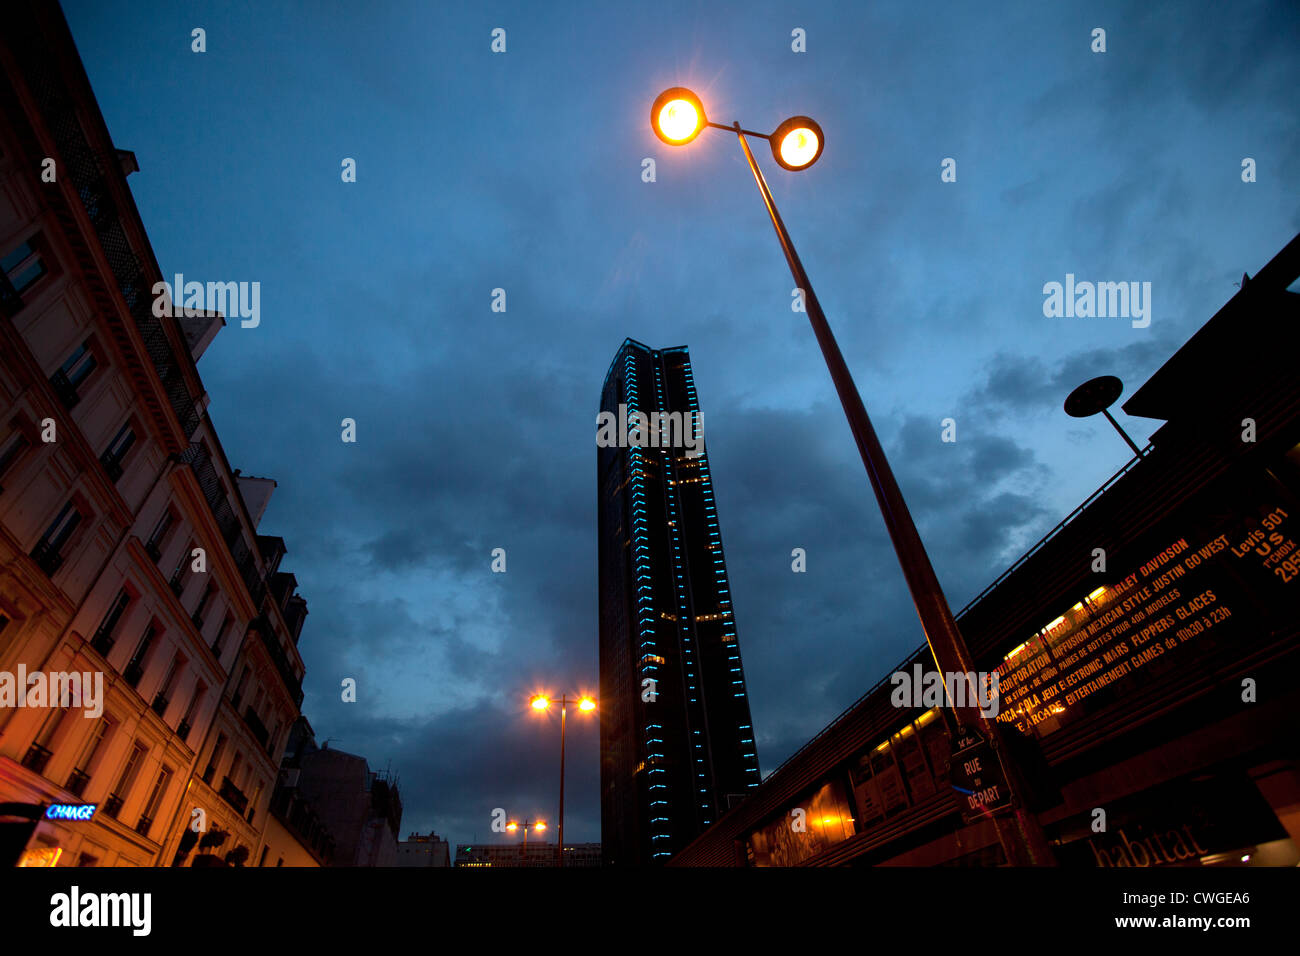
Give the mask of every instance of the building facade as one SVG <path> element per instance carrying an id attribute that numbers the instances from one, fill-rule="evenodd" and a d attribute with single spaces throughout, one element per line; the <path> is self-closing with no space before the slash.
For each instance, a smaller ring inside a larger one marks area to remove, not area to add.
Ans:
<path id="1" fill-rule="evenodd" d="M 457 845 L 455 866 L 472 868 L 495 867 L 515 868 L 524 867 L 535 868 L 558 867 L 556 844 L 539 841 L 529 841 L 525 847 L 521 839 L 518 844 Z M 598 843 L 565 844 L 564 867 L 598 867 L 602 866 L 602 845 Z"/>
<path id="2" fill-rule="evenodd" d="M 313 738 L 295 732 L 292 755 L 286 762 L 276 805 L 284 819 L 312 821 L 330 838 L 327 865 L 343 867 L 389 867 L 398 865 L 398 838 L 402 813 L 401 795 L 395 778 L 391 773 L 371 771 L 364 757 L 326 747 L 318 748 Z"/>
<path id="3" fill-rule="evenodd" d="M 179 319 L 156 316 L 152 290 L 163 278 L 127 185 L 135 156 L 113 146 L 58 5 L 41 3 L 6 11 L 0 47 L 0 803 L 82 808 L 67 816 L 41 819 L 23 845 L 29 859 L 48 865 L 171 865 L 208 857 L 224 865 L 255 861 L 283 746 L 302 700 L 303 665 L 296 646 L 306 609 L 290 575 L 278 572 L 285 543 L 257 531 L 273 482 L 232 472 L 210 417 L 196 362 L 225 321 L 213 312 Z M 66 694 L 5 700 L 20 672 L 69 683 L 73 674 L 104 690 L 93 707 Z"/>
<path id="4" fill-rule="evenodd" d="M 1295 866 L 1300 860 L 1300 762 L 1295 737 L 1300 690 L 1292 678 L 1300 661 L 1300 380 L 1294 366 L 1300 337 L 1300 245 L 1298 235 L 1122 405 L 1128 414 L 1162 421 L 1150 445 L 957 615 L 977 670 L 999 674 L 1000 720 L 1029 786 L 1022 798 L 1038 817 L 1060 865 L 1081 867 L 1246 865 Z M 671 865 L 829 865 L 994 866 L 1006 862 L 992 824 L 954 779 L 949 711 L 896 697 L 890 674 L 768 777 L 752 796 L 676 857 Z M 922 646 L 892 673 L 933 672 L 932 654 Z"/>
<path id="5" fill-rule="evenodd" d="M 713 486 L 688 350 L 684 347 L 656 350 L 629 339 L 619 349 L 603 383 L 600 419 L 618 423 L 598 434 L 598 475 L 602 842 L 606 865 L 642 865 L 663 862 L 714 823 L 727 808 L 759 784 L 760 775 Z"/>
<path id="6" fill-rule="evenodd" d="M 433 831 L 426 835 L 411 832 L 406 840 L 398 843 L 396 865 L 400 867 L 449 867 L 451 863 L 448 840 L 440 837 Z"/>

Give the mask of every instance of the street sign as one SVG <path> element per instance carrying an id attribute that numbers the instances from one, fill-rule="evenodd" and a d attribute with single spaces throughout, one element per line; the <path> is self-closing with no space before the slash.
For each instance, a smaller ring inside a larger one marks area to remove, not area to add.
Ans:
<path id="1" fill-rule="evenodd" d="M 995 752 L 987 739 L 976 728 L 960 727 L 953 736 L 949 772 L 950 783 L 957 792 L 963 820 L 968 823 L 988 818 L 997 812 L 1009 808 L 1012 804 L 1011 795 Z"/>

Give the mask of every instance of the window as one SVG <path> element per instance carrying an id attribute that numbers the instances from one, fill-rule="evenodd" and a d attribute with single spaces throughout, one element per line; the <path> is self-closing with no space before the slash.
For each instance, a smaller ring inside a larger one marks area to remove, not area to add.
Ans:
<path id="1" fill-rule="evenodd" d="M 158 629 L 156 624 L 151 622 L 145 630 L 127 667 L 123 673 L 124 678 L 131 687 L 137 688 L 143 674 L 145 661 L 156 637 Z"/>
<path id="2" fill-rule="evenodd" d="M 168 507 L 150 534 L 145 546 L 145 550 L 156 563 L 161 557 L 161 550 L 165 545 L 168 534 L 175 521 L 175 513 Z"/>
<path id="3" fill-rule="evenodd" d="M 185 658 L 179 652 L 173 659 L 166 676 L 152 703 L 152 708 L 161 718 L 165 713 L 176 681 L 186 662 Z"/>
<path id="4" fill-rule="evenodd" d="M 0 481 L 5 475 L 18 461 L 27 450 L 32 447 L 32 443 L 27 434 L 18 428 L 14 428 L 12 432 L 0 443 Z M 0 484 L 0 493 L 3 493 L 3 486 Z"/>
<path id="5" fill-rule="evenodd" d="M 222 757 L 227 739 L 224 734 L 219 734 L 207 766 L 203 775 L 203 780 L 207 783 L 211 784 L 217 767 Z"/>
<path id="6" fill-rule="evenodd" d="M 205 684 L 200 681 L 196 683 L 195 690 L 189 705 L 181 722 L 177 729 L 177 733 L 182 741 L 186 741 L 195 720 L 198 708 L 203 700 L 207 689 Z"/>
<path id="7" fill-rule="evenodd" d="M 171 768 L 163 766 L 159 773 L 144 809 L 142 816 L 135 830 L 142 835 L 147 836 L 156 813 L 166 792 L 169 781 L 173 772 Z"/>
<path id="8" fill-rule="evenodd" d="M 69 707 L 49 711 L 38 734 L 23 759 L 22 765 L 38 773 L 43 773 L 52 755 L 54 738 L 69 712 Z"/>
<path id="9" fill-rule="evenodd" d="M 251 797 L 248 810 L 247 819 L 249 823 L 253 822 L 257 810 L 257 806 L 264 788 L 264 782 L 258 781 Z"/>
<path id="10" fill-rule="evenodd" d="M 231 783 L 237 787 L 239 782 L 238 777 L 239 772 L 242 765 L 243 755 L 237 751 L 232 760 L 229 770 L 225 776 Z"/>
<path id="11" fill-rule="evenodd" d="M 98 857 L 86 852 L 82 852 L 79 856 L 77 866 L 80 867 L 95 867 L 98 862 Z"/>
<path id="12" fill-rule="evenodd" d="M 115 819 L 120 811 L 125 798 L 133 784 L 147 751 L 143 743 L 137 742 L 133 744 L 131 752 L 104 808 L 107 813 Z"/>
<path id="13" fill-rule="evenodd" d="M 71 409 L 81 400 L 77 389 L 91 374 L 97 366 L 97 360 L 88 339 L 74 351 L 63 364 L 51 377 L 50 382 L 65 408 Z"/>
<path id="14" fill-rule="evenodd" d="M 236 686 L 236 690 L 232 699 L 232 705 L 237 711 L 251 674 L 249 667 L 245 665 L 239 681 Z"/>
<path id="15" fill-rule="evenodd" d="M 102 656 L 107 657 L 116 640 L 116 632 L 121 619 L 131 602 L 131 595 L 124 587 L 119 592 L 92 639 L 92 647 Z"/>
<path id="16" fill-rule="evenodd" d="M 48 270 L 35 244 L 29 240 L 21 244 L 0 260 L 0 269 L 15 293 L 20 295 L 45 274 Z"/>
<path id="17" fill-rule="evenodd" d="M 219 660 L 222 654 L 222 643 L 224 638 L 234 623 L 233 614 L 227 613 L 224 618 L 212 646 L 213 653 Z"/>
<path id="18" fill-rule="evenodd" d="M 83 517 L 73 502 L 68 501 L 32 551 L 31 556 L 47 575 L 53 575 L 63 563 L 62 550 L 72 536 Z"/>
<path id="19" fill-rule="evenodd" d="M 116 434 L 105 451 L 100 457 L 101 461 L 111 480 L 115 482 L 121 477 L 123 470 L 122 464 L 127 454 L 135 443 L 136 439 L 135 433 L 129 420 Z"/>
<path id="20" fill-rule="evenodd" d="M 96 722 L 89 739 L 65 787 L 80 799 L 103 753 L 104 745 L 115 725 L 110 719 L 106 718 Z"/>
<path id="21" fill-rule="evenodd" d="M 169 584 L 173 592 L 179 598 L 184 591 L 190 572 L 190 553 L 193 548 L 192 540 L 183 550 L 180 555 L 176 566 L 171 576 Z"/>
<path id="22" fill-rule="evenodd" d="M 204 613 L 217 589 L 215 583 L 209 582 L 206 587 L 191 617 L 192 622 L 197 630 L 202 631 L 204 624 Z"/>

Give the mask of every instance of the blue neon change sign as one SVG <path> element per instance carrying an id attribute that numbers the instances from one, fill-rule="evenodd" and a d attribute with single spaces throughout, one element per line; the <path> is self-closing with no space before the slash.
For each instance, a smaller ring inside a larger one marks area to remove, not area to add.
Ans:
<path id="1" fill-rule="evenodd" d="M 93 818 L 98 805 L 92 804 L 77 805 L 73 804 L 53 804 L 46 809 L 45 818 L 52 820 L 66 820 L 87 821 Z"/>

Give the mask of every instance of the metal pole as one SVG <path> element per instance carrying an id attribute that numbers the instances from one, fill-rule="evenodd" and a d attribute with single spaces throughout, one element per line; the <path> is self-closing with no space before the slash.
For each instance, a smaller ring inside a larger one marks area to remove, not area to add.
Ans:
<path id="1" fill-rule="evenodd" d="M 929 645 L 940 672 L 970 673 L 974 668 L 951 611 L 851 375 L 739 123 L 733 125 L 762 196 L 797 287 L 802 290 L 807 314 L 831 375 L 877 499 Z M 1055 865 L 1054 856 L 1036 817 L 1017 799 L 1014 814 L 992 818 L 1009 865 Z M 1027 792 L 994 721 L 987 719 L 977 706 L 956 707 L 958 722 L 979 727 L 994 747 L 1013 798 Z"/>
<path id="2" fill-rule="evenodd" d="M 562 695 L 561 700 L 561 757 L 560 780 L 560 792 L 558 838 L 559 867 L 563 867 L 564 863 L 563 855 L 564 843 L 564 788 L 565 766 L 565 749 L 567 702 L 567 697 Z"/>
<path id="3" fill-rule="evenodd" d="M 1102 413 L 1138 457 L 1142 457 L 1142 452 L 1106 408 L 1102 408 Z"/>

